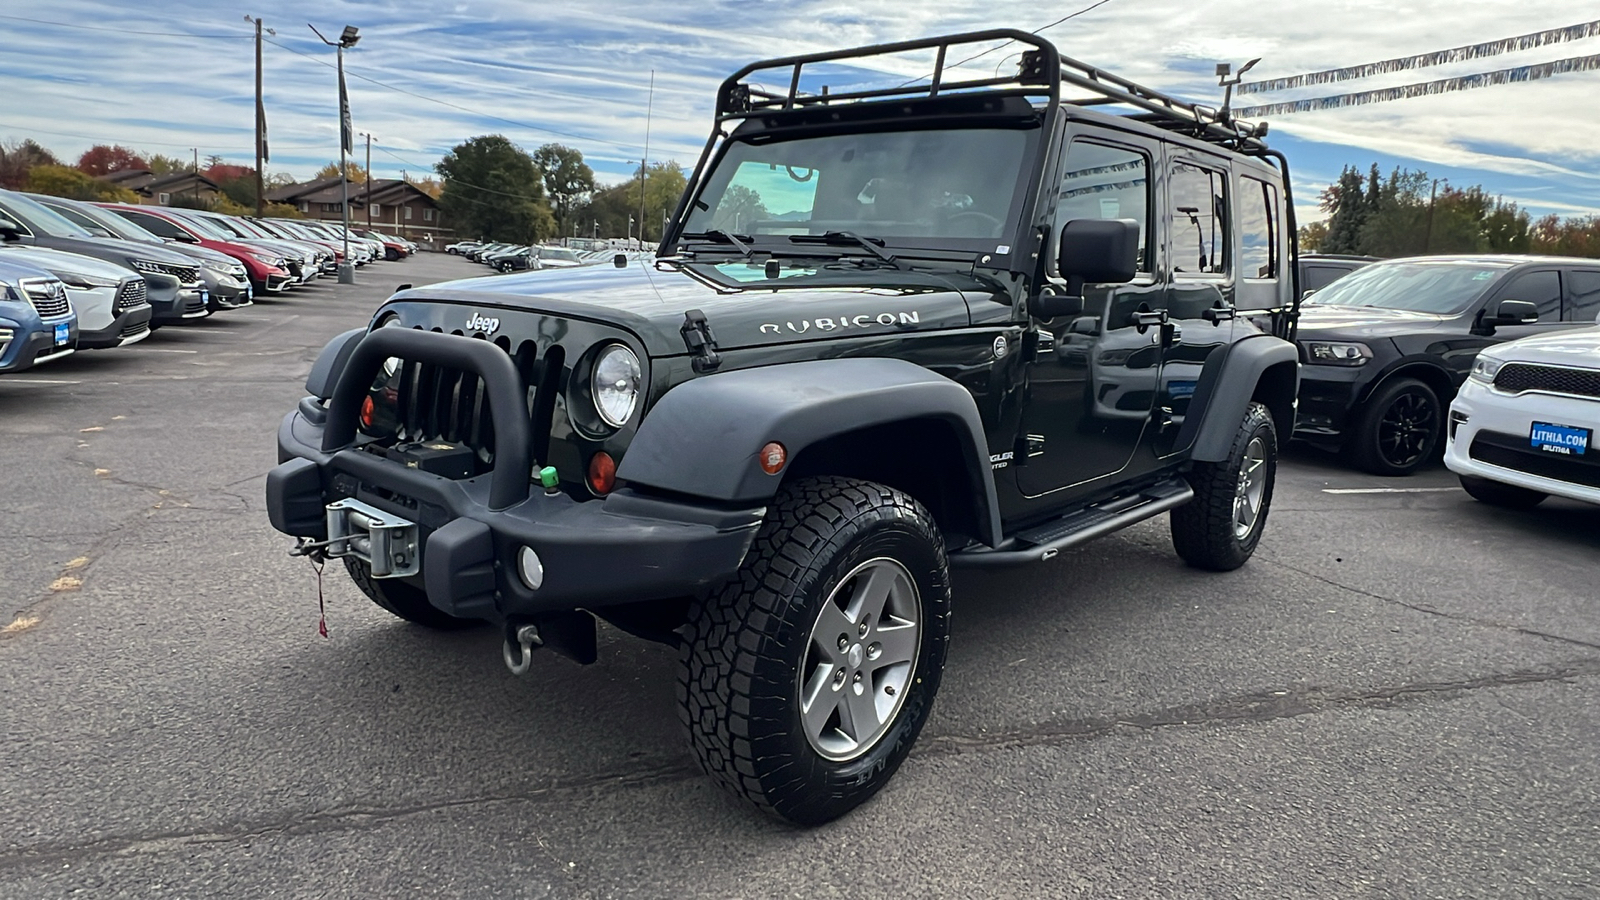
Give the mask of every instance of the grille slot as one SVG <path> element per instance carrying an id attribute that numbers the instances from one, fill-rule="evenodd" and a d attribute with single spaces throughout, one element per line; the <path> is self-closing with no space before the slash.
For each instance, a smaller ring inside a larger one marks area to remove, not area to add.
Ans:
<path id="1" fill-rule="evenodd" d="M 135 280 L 126 282 L 119 288 L 114 307 L 115 312 L 119 313 L 146 304 L 148 290 L 147 283 L 142 279 Z"/>
<path id="2" fill-rule="evenodd" d="M 67 315 L 72 310 L 64 284 L 58 281 L 26 280 L 21 283 L 22 289 L 41 318 L 49 318 Z"/>
<path id="3" fill-rule="evenodd" d="M 1563 367 L 1522 363 L 1510 363 L 1503 366 L 1496 375 L 1494 386 L 1500 390 L 1510 393 L 1537 391 L 1592 397 L 1600 397 L 1600 370 Z"/>
<path id="4" fill-rule="evenodd" d="M 1600 487 L 1600 460 L 1591 460 L 1584 457 L 1574 457 L 1533 450 L 1524 446 L 1525 440 L 1512 436 L 1480 432 L 1469 448 L 1469 455 L 1472 459 L 1511 470 L 1591 487 Z"/>
<path id="5" fill-rule="evenodd" d="M 144 261 L 139 261 L 138 266 L 139 270 L 167 275 L 175 278 L 184 284 L 192 284 L 199 280 L 199 266 L 189 266 L 154 262 Z"/>

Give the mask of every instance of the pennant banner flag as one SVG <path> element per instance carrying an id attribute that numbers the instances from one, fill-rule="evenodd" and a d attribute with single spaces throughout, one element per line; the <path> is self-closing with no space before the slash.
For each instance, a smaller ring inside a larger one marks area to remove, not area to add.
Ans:
<path id="1" fill-rule="evenodd" d="M 1269 92 L 1351 80 L 1387 73 L 1494 56 L 1554 44 L 1570 42 L 1600 35 L 1600 20 L 1500 40 L 1356 66 L 1329 70 L 1277 79 L 1243 83 L 1235 89 L 1238 94 Z"/>
<path id="2" fill-rule="evenodd" d="M 261 141 L 260 154 L 263 162 L 270 161 L 270 157 L 268 145 L 267 124 L 263 103 L 258 96 L 256 107 L 257 123 Z"/>
<path id="3" fill-rule="evenodd" d="M 339 72 L 339 101 L 340 107 L 341 141 L 345 153 L 353 153 L 353 126 L 342 66 Z"/>
<path id="4" fill-rule="evenodd" d="M 1391 88 L 1238 108 L 1232 112 L 1239 118 L 1259 118 L 1355 106 L 1542 79 L 1562 74 L 1600 70 L 1600 55 L 1565 59 L 1543 64 L 1524 66 Z"/>

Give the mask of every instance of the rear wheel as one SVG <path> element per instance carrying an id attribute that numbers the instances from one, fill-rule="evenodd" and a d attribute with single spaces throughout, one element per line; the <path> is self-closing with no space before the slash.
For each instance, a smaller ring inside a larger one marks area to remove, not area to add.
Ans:
<path id="1" fill-rule="evenodd" d="M 1460 481 L 1463 488 L 1468 494 L 1478 501 L 1495 506 L 1511 509 L 1526 510 L 1536 507 L 1548 497 L 1546 493 L 1476 477 L 1461 475 Z"/>
<path id="2" fill-rule="evenodd" d="M 430 603 L 424 591 L 397 579 L 378 579 L 372 576 L 370 568 L 365 562 L 346 556 L 344 561 L 348 574 L 362 592 L 381 608 L 402 619 L 429 628 L 439 630 L 455 630 L 480 624 L 478 620 L 455 617 L 443 612 Z"/>
<path id="3" fill-rule="evenodd" d="M 1238 429 L 1226 460 L 1215 463 L 1196 463 L 1188 479 L 1195 493 L 1194 500 L 1170 512 L 1170 530 L 1176 552 L 1191 566 L 1216 571 L 1230 571 L 1243 565 L 1253 553 L 1264 529 L 1273 493 L 1278 448 L 1274 422 L 1265 405 L 1252 401 Z"/>
<path id="4" fill-rule="evenodd" d="M 728 790 L 775 816 L 805 826 L 836 819 L 870 798 L 888 782 L 911 748 L 929 714 L 939 684 L 948 640 L 950 591 L 943 541 L 929 514 L 913 498 L 880 484 L 837 478 L 799 480 L 780 491 L 737 578 L 718 593 L 691 606 L 680 657 L 679 710 L 702 768 Z"/>
<path id="5" fill-rule="evenodd" d="M 1348 449 L 1355 464 L 1363 470 L 1376 475 L 1391 476 L 1409 475 L 1429 460 L 1438 448 L 1443 424 L 1443 408 L 1439 398 L 1431 387 L 1418 379 L 1402 378 L 1385 385 L 1362 407 Z"/>

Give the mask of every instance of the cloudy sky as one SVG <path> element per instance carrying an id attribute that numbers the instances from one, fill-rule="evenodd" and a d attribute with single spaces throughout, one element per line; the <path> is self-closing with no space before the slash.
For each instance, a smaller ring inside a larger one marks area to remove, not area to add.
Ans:
<path id="1" fill-rule="evenodd" d="M 0 18 L 0 141 L 31 137 L 72 159 L 92 143 L 121 143 L 144 151 L 252 163 L 253 28 L 244 18 L 260 14 L 276 33 L 265 47 L 265 92 L 273 156 L 267 169 L 304 177 L 338 155 L 334 55 L 307 28 L 308 21 L 332 37 L 347 23 L 361 28 L 361 43 L 346 57 L 355 128 L 373 135 L 372 167 L 377 178 L 423 173 L 454 144 L 473 135 L 501 132 L 530 150 L 549 141 L 579 148 L 604 180 L 619 181 L 643 153 L 649 112 L 649 157 L 692 165 L 707 132 L 715 87 L 729 72 L 754 59 L 992 27 L 1038 28 L 1094 2 L 1041 3 L 1006 0 L 684 0 L 680 2 L 504 0 L 275 0 L 263 9 L 221 0 L 5 0 Z M 1262 57 L 1250 79 L 1278 77 L 1438 50 L 1600 19 L 1600 5 L 1548 0 L 1107 0 L 1044 33 L 1066 54 L 1171 93 L 1215 105 L 1220 99 L 1213 66 Z M 1437 96 L 1271 118 L 1272 143 L 1289 153 L 1304 212 L 1344 164 L 1418 167 L 1458 185 L 1479 183 L 1537 213 L 1600 214 L 1600 71 Z M 1600 53 L 1600 37 L 1481 59 L 1250 99 L 1262 102 L 1378 88 Z M 967 66 L 976 74 L 1015 64 L 1014 48 L 1003 48 Z M 927 72 L 909 58 L 887 64 L 876 75 L 910 79 Z"/>

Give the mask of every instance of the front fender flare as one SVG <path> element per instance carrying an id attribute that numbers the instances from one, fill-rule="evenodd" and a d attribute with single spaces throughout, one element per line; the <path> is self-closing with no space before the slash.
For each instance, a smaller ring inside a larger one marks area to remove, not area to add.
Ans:
<path id="1" fill-rule="evenodd" d="M 1298 350 L 1294 344 L 1268 335 L 1257 335 L 1234 343 L 1216 367 L 1214 377 L 1202 377 L 1190 406 L 1201 411 L 1198 420 L 1192 416 L 1185 422 L 1185 428 L 1196 428 L 1190 458 L 1205 462 L 1220 462 L 1226 460 L 1240 423 L 1266 377 L 1287 379 L 1287 385 L 1266 385 L 1270 394 L 1286 398 L 1285 409 L 1271 409 L 1281 435 L 1291 434 L 1294 419 L 1293 402 L 1298 390 L 1299 370 Z M 1180 433 L 1179 446 L 1186 445 L 1186 436 Z"/>
<path id="2" fill-rule="evenodd" d="M 982 537 L 992 545 L 1000 541 L 1000 515 L 982 421 L 972 395 L 959 384 L 915 364 L 900 359 L 870 358 L 808 361 L 729 371 L 694 379 L 670 389 L 645 416 L 620 465 L 616 476 L 627 483 L 733 504 L 758 504 L 772 499 L 784 474 L 769 475 L 759 466 L 758 451 L 770 441 L 782 443 L 792 461 L 814 443 L 867 427 L 914 420 L 937 420 L 949 424 L 958 442 Z"/>

